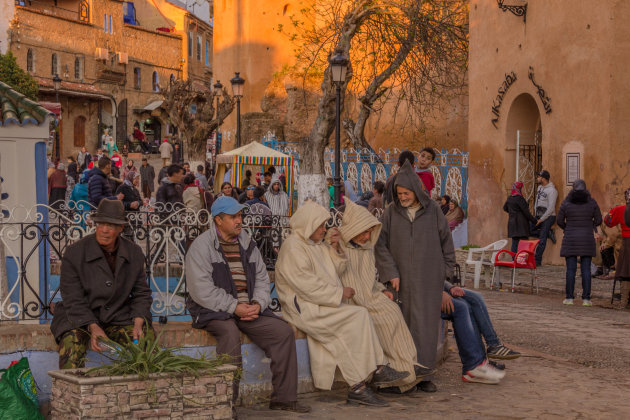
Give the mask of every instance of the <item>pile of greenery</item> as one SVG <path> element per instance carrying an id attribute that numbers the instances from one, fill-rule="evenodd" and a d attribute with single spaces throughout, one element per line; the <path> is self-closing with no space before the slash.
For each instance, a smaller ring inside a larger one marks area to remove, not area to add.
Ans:
<path id="1" fill-rule="evenodd" d="M 229 355 L 219 355 L 212 360 L 202 353 L 197 358 L 175 353 L 183 347 L 159 349 L 158 342 L 162 334 L 161 332 L 157 337 L 153 334 L 146 334 L 135 343 L 127 335 L 127 343 L 120 344 L 110 340 L 105 343 L 114 350 L 110 354 L 102 353 L 110 360 L 112 364 L 96 367 L 88 370 L 87 374 L 97 376 L 116 376 L 137 375 L 145 379 L 149 374 L 160 373 L 183 374 L 190 374 L 197 376 L 201 373 L 213 374 L 217 368 L 229 362 Z"/>

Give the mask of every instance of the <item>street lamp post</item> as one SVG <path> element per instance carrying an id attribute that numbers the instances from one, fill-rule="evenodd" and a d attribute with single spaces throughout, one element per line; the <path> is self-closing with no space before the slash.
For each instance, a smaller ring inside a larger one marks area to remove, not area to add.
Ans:
<path id="1" fill-rule="evenodd" d="M 218 119 L 218 117 L 220 100 L 220 96 L 222 92 L 223 86 L 218 79 L 217 81 L 213 86 L 214 90 L 214 94 L 217 98 L 216 115 Z M 217 126 L 216 134 L 215 151 L 215 155 L 218 155 L 220 152 L 220 147 L 219 139 L 220 137 L 219 126 Z"/>
<path id="2" fill-rule="evenodd" d="M 243 87 L 245 80 L 240 77 L 240 72 L 235 72 L 235 77 L 230 80 L 232 86 L 233 92 L 233 96 L 236 97 L 237 103 L 237 125 L 236 144 L 236 148 L 240 147 L 241 141 L 241 134 L 240 111 L 240 99 L 243 94 Z"/>
<path id="3" fill-rule="evenodd" d="M 56 95 L 56 102 L 59 103 L 59 94 L 58 92 L 61 86 L 62 79 L 57 75 L 59 74 L 55 74 L 54 78 L 52 79 L 53 83 L 54 90 Z"/>
<path id="4" fill-rule="evenodd" d="M 336 124 L 335 147 L 335 163 L 333 183 L 334 189 L 334 207 L 337 208 L 341 206 L 341 180 L 340 169 L 341 165 L 340 158 L 340 152 L 341 108 L 341 86 L 345 81 L 347 70 L 348 61 L 343 55 L 341 51 L 336 51 L 334 56 L 329 60 L 332 74 L 332 79 L 336 86 Z"/>

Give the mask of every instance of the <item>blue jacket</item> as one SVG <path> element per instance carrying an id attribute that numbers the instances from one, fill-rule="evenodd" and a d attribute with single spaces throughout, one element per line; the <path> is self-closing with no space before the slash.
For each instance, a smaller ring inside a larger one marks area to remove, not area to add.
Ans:
<path id="1" fill-rule="evenodd" d="M 90 203 L 96 207 L 97 207 L 101 200 L 105 198 L 112 199 L 116 199 L 116 197 L 112 195 L 112 191 L 106 176 L 101 170 L 97 168 L 93 168 L 90 172 L 90 177 L 88 183 L 88 194 Z"/>

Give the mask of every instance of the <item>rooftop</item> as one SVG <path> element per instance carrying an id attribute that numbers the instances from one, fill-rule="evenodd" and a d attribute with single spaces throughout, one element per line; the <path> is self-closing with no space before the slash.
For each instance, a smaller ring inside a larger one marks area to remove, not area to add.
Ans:
<path id="1" fill-rule="evenodd" d="M 40 105 L 14 90 L 7 84 L 0 82 L 0 126 L 6 126 L 12 124 L 23 126 L 30 124 L 38 125 L 44 122 L 47 116 L 51 113 Z"/>

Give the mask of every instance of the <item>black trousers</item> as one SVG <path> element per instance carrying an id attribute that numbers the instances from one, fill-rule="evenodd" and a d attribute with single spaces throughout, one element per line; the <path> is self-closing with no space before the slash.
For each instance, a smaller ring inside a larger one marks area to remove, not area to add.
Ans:
<path id="1" fill-rule="evenodd" d="M 242 321 L 234 319 L 210 321 L 204 329 L 213 335 L 217 341 L 216 354 L 229 354 L 235 364 L 242 365 L 240 332 L 245 333 L 256 345 L 262 349 L 267 357 L 271 359 L 272 389 L 271 401 L 284 402 L 292 402 L 297 401 L 297 372 L 298 374 L 295 338 L 292 327 L 281 319 L 265 316 L 260 316 L 254 321 Z M 234 402 L 238 398 L 239 381 L 234 380 Z"/>

